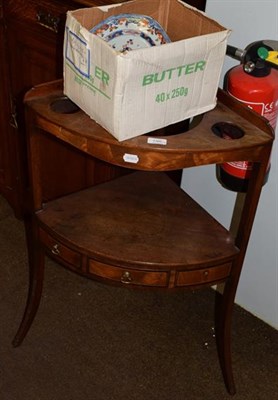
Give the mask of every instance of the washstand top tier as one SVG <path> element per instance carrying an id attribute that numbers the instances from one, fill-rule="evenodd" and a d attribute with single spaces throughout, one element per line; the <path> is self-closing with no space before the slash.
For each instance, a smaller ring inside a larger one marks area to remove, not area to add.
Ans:
<path id="1" fill-rule="evenodd" d="M 89 154 L 108 163 L 128 168 L 141 170 L 164 171 L 217 163 L 246 160 L 260 163 L 263 159 L 266 147 L 271 146 L 274 138 L 273 130 L 264 118 L 251 111 L 220 89 L 217 96 L 217 104 L 214 109 L 198 117 L 198 123 L 193 123 L 193 127 L 187 131 L 176 133 L 177 129 L 175 125 L 159 131 L 140 136 L 120 142 L 82 111 L 70 104 L 63 94 L 63 81 L 59 80 L 34 87 L 25 95 L 25 104 L 35 113 L 38 126 L 60 139 Z M 234 140 L 227 140 L 227 134 L 233 129 L 242 133 L 241 137 Z"/>

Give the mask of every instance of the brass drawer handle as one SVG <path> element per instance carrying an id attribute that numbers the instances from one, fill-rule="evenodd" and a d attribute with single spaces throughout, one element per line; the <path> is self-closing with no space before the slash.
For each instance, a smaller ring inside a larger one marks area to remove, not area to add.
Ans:
<path id="1" fill-rule="evenodd" d="M 122 274 L 121 278 L 121 282 L 125 284 L 128 284 L 132 282 L 132 279 L 129 272 L 127 271 L 126 271 Z"/>
<path id="2" fill-rule="evenodd" d="M 209 271 L 207 270 L 206 269 L 203 273 L 203 276 L 205 280 L 207 280 L 209 275 Z"/>
<path id="3" fill-rule="evenodd" d="M 38 11 L 36 16 L 39 24 L 55 32 L 56 34 L 58 31 L 58 27 L 60 20 L 60 18 L 56 16 L 53 16 L 51 13 L 40 10 L 41 11 Z"/>
<path id="4" fill-rule="evenodd" d="M 59 249 L 59 245 L 57 244 L 53 245 L 53 246 L 51 250 L 52 254 L 57 255 L 61 254 L 60 253 Z"/>

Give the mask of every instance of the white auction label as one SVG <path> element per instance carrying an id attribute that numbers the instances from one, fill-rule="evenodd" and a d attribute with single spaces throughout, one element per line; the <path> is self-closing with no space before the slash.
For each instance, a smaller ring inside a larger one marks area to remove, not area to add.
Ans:
<path id="1" fill-rule="evenodd" d="M 123 157 L 123 160 L 126 162 L 133 163 L 137 164 L 139 161 L 139 157 L 137 155 L 133 154 L 131 154 L 125 153 Z"/>
<path id="2" fill-rule="evenodd" d="M 150 144 L 154 144 L 167 145 L 167 139 L 158 138 L 154 138 L 150 137 L 147 139 L 147 143 Z"/>

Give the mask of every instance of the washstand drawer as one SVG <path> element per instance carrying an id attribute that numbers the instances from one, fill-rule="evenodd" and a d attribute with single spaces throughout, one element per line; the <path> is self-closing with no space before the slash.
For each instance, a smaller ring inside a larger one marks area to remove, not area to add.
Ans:
<path id="1" fill-rule="evenodd" d="M 212 267 L 205 269 L 195 270 L 181 271 L 177 273 L 176 287 L 177 286 L 198 285 L 202 284 L 211 283 L 218 281 L 223 280 L 229 276 L 231 269 L 231 263 L 225 263 L 227 264 L 222 264 L 218 266 Z"/>
<path id="2" fill-rule="evenodd" d="M 53 256 L 58 259 L 66 262 L 66 263 L 78 268 L 82 267 L 81 266 L 81 255 L 58 241 L 50 235 L 47 232 L 40 228 L 39 230 L 39 234 L 40 240 L 48 250 L 51 254 Z"/>
<path id="3" fill-rule="evenodd" d="M 128 285 L 128 284 L 133 285 L 147 286 L 158 287 L 168 287 L 169 273 L 166 271 L 159 272 L 153 271 L 138 270 L 118 267 L 113 266 L 102 263 L 92 259 L 89 259 L 89 273 L 102 278 L 109 279 L 113 281 Z"/>

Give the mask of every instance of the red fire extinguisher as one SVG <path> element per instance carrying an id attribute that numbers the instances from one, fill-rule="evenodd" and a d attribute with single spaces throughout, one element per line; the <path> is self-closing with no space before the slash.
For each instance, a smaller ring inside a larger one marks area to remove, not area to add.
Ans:
<path id="1" fill-rule="evenodd" d="M 232 96 L 256 112 L 268 119 L 275 131 L 278 114 L 278 41 L 268 40 L 253 42 L 243 50 L 238 49 L 232 46 L 227 46 L 227 52 L 226 54 L 241 61 L 241 64 L 229 70 L 224 79 L 224 89 Z M 223 163 L 217 167 L 217 178 L 224 187 L 233 191 L 240 192 L 246 192 L 251 169 L 252 169 L 252 163 L 247 161 Z M 265 179 L 265 183 L 267 181 L 270 167 L 270 163 Z M 233 139 L 232 135 L 226 139 Z"/>

